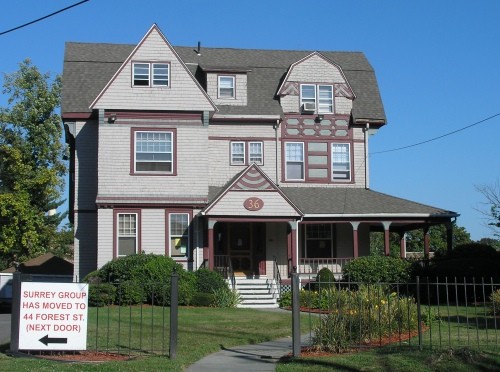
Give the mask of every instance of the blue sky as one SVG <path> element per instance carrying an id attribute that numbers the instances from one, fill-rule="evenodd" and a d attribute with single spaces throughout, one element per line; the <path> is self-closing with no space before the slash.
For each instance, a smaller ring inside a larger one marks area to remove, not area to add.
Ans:
<path id="1" fill-rule="evenodd" d="M 484 199 L 474 186 L 493 184 L 500 176 L 500 116 L 449 136 L 421 145 L 398 151 L 384 151 L 425 141 L 459 129 L 500 113 L 500 49 L 497 44 L 500 33 L 500 0 L 466 1 L 462 0 L 378 1 L 296 0 L 212 1 L 192 0 L 174 1 L 92 0 L 37 23 L 0 36 L 0 72 L 15 72 L 23 59 L 30 58 L 43 72 L 62 73 L 64 42 L 69 41 L 136 44 L 153 24 L 157 24 L 173 45 L 195 46 L 199 40 L 203 46 L 212 47 L 360 51 L 365 53 L 376 72 L 389 124 L 370 139 L 371 189 L 461 213 L 457 222 L 469 231 L 473 239 L 491 236 L 491 231 L 484 226 L 483 216 L 476 210 Z M 77 3 L 78 0 L 19 0 L 3 2 L 0 20 L 0 33 Z M 7 99 L 0 95 L 0 105 L 5 105 Z"/>

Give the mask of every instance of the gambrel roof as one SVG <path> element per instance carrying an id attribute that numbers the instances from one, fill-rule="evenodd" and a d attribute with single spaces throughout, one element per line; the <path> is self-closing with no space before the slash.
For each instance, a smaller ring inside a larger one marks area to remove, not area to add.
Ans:
<path id="1" fill-rule="evenodd" d="M 256 49 L 201 48 L 201 55 L 197 54 L 192 47 L 173 47 L 192 73 L 203 84 L 203 71 L 244 71 L 248 77 L 248 104 L 244 106 L 218 105 L 220 115 L 262 115 L 277 116 L 283 113 L 276 94 L 291 65 L 315 52 L 313 51 L 262 50 Z M 81 43 L 67 42 L 65 50 L 63 74 L 62 111 L 63 117 L 68 117 L 72 113 L 91 113 L 90 105 L 137 45 L 94 43 Z M 368 121 L 382 125 L 387 122 L 374 70 L 362 52 L 345 52 L 317 51 L 322 55 L 341 67 L 356 97 L 353 103 L 352 116 L 354 123 Z"/>

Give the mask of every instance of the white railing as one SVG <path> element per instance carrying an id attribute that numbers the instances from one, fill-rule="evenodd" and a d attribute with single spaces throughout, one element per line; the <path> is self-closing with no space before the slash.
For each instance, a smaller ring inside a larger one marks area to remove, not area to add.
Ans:
<path id="1" fill-rule="evenodd" d="M 317 274 L 321 269 L 326 267 L 335 274 L 341 274 L 343 266 L 354 259 L 350 257 L 348 258 L 299 258 L 299 262 L 297 270 L 299 274 Z"/>

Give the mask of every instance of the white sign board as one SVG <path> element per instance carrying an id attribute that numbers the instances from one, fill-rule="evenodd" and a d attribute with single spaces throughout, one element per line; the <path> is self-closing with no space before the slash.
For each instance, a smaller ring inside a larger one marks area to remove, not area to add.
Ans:
<path id="1" fill-rule="evenodd" d="M 57 283 L 21 282 L 19 345 L 19 350 L 86 350 L 87 335 L 88 289 L 88 283 Z"/>

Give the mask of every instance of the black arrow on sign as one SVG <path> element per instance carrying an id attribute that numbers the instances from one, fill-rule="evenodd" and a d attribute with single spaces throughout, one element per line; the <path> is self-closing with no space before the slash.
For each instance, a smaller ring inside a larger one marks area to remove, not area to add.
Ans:
<path id="1" fill-rule="evenodd" d="M 67 344 L 67 338 L 49 338 L 49 336 L 47 335 L 38 340 L 41 342 L 47 346 L 48 346 L 49 343 L 56 344 Z"/>

